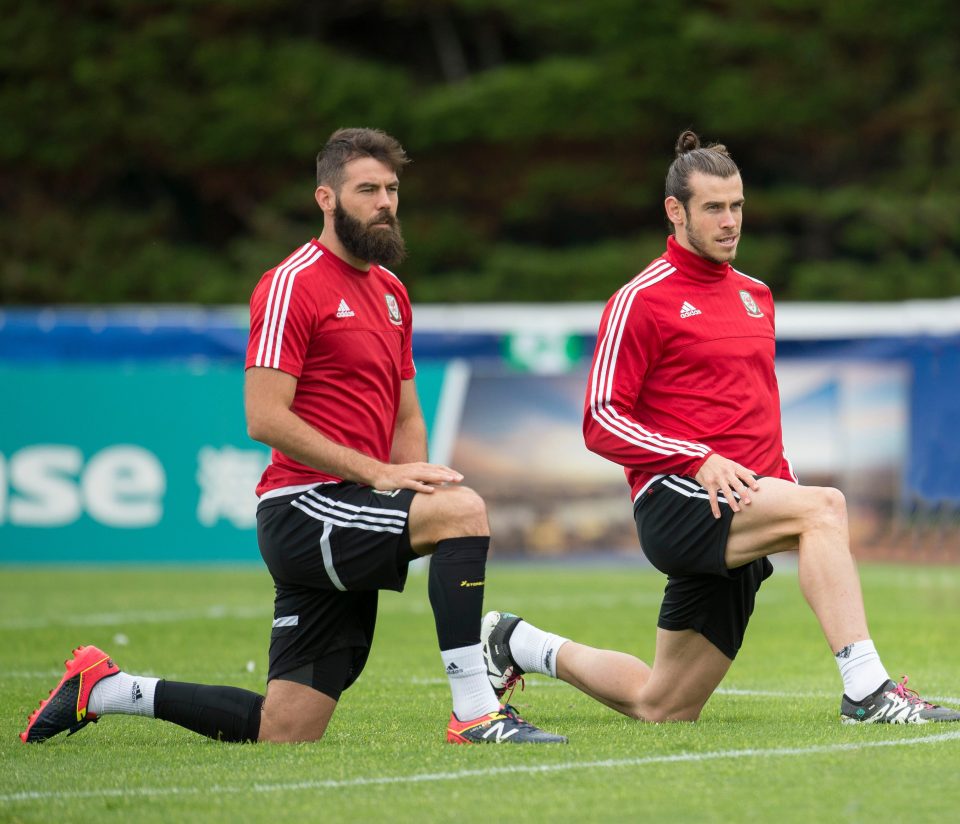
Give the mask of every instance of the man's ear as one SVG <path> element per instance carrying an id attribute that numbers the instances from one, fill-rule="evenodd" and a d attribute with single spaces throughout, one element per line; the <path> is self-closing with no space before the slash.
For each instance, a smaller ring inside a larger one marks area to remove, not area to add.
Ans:
<path id="1" fill-rule="evenodd" d="M 667 218 L 674 226 L 684 226 L 686 216 L 684 207 L 677 198 L 673 196 L 665 198 L 664 205 Z"/>
<path id="2" fill-rule="evenodd" d="M 324 185 L 319 185 L 315 191 L 315 199 L 318 205 L 324 213 L 333 212 L 336 206 L 336 195 L 332 188 Z"/>

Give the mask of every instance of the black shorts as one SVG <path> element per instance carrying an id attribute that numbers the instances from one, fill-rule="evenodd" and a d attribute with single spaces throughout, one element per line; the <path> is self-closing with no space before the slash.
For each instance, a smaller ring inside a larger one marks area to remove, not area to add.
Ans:
<path id="1" fill-rule="evenodd" d="M 300 493 L 262 499 L 257 510 L 257 531 L 261 554 L 274 580 L 276 595 L 269 658 L 268 681 L 280 677 L 309 685 L 335 698 L 355 681 L 366 663 L 375 628 L 379 589 L 403 591 L 409 562 L 414 556 L 409 542 L 408 512 L 415 493 L 411 490 L 379 492 L 355 483 L 320 484 Z"/>
<path id="2" fill-rule="evenodd" d="M 725 562 L 725 550 L 734 513 L 723 498 L 719 496 L 721 517 L 717 520 L 711 513 L 708 492 L 691 477 L 671 475 L 660 479 L 648 488 L 635 504 L 634 513 L 641 548 L 652 565 L 668 576 L 658 622 L 660 628 L 671 630 L 692 629 L 702 634 L 732 661 L 740 648 L 761 582 L 772 574 L 773 568 L 766 556 L 736 569 L 728 569 Z"/>

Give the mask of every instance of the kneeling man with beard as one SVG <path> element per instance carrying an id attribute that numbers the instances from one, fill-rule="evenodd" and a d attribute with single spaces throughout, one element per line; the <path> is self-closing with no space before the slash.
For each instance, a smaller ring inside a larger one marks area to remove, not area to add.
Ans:
<path id="1" fill-rule="evenodd" d="M 373 129 L 341 129 L 333 134 L 317 158 L 316 200 L 324 216 L 323 231 L 263 276 L 251 297 L 251 328 L 246 360 L 245 405 L 249 436 L 272 447 L 271 461 L 258 484 L 258 543 L 276 590 L 266 696 L 236 687 L 193 684 L 127 674 L 96 646 L 78 646 L 59 684 L 33 714 L 20 738 L 31 744 L 68 730 L 75 731 L 104 714 L 119 713 L 159 717 L 220 741 L 303 742 L 322 738 L 342 692 L 354 683 L 365 665 L 373 639 L 379 589 L 402 591 L 410 560 L 432 554 L 428 588 L 443 666 L 452 692 L 452 709 L 445 735 L 450 743 L 564 743 L 566 738 L 542 731 L 519 717 L 512 707 L 500 703 L 488 679 L 479 639 L 490 527 L 484 502 L 453 468 L 428 462 L 426 429 L 415 386 L 410 304 L 404 285 L 387 267 L 401 262 L 406 252 L 397 217 L 399 174 L 409 159 L 395 138 Z"/>

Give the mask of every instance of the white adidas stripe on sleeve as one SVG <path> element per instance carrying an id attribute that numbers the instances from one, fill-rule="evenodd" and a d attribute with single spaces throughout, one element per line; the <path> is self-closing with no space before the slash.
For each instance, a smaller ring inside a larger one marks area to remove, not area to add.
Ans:
<path id="1" fill-rule="evenodd" d="M 599 350 L 591 379 L 591 415 L 601 427 L 630 444 L 661 455 L 683 454 L 692 457 L 700 457 L 709 453 L 709 448 L 703 445 L 667 437 L 644 428 L 640 424 L 621 415 L 610 403 L 618 354 L 632 304 L 639 291 L 664 279 L 675 271 L 674 267 L 661 258 L 654 262 L 618 292 L 599 345 Z"/>
<path id="2" fill-rule="evenodd" d="M 318 260 L 324 253 L 308 242 L 279 266 L 274 273 L 265 309 L 255 366 L 279 367 L 283 333 L 294 281 L 298 273 Z"/>

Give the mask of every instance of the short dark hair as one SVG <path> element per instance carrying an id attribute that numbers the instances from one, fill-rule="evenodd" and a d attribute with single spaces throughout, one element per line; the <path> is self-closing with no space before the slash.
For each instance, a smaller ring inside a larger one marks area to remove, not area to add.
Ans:
<path id="1" fill-rule="evenodd" d="M 332 134 L 322 150 L 318 153 L 316 162 L 317 176 L 317 186 L 326 185 L 338 191 L 343 182 L 345 165 L 350 161 L 364 157 L 373 157 L 391 168 L 394 173 L 398 175 L 404 166 L 410 162 L 401 144 L 393 137 L 378 129 L 364 128 L 341 128 Z"/>
<path id="2" fill-rule="evenodd" d="M 729 178 L 739 173 L 739 169 L 725 146 L 721 144 L 712 144 L 701 146 L 700 138 L 692 130 L 686 130 L 680 134 L 675 146 L 675 158 L 668 170 L 665 186 L 665 197 L 674 197 L 682 204 L 685 210 L 692 195 L 689 180 L 692 173 L 698 171 L 708 175 L 724 178 Z"/>

